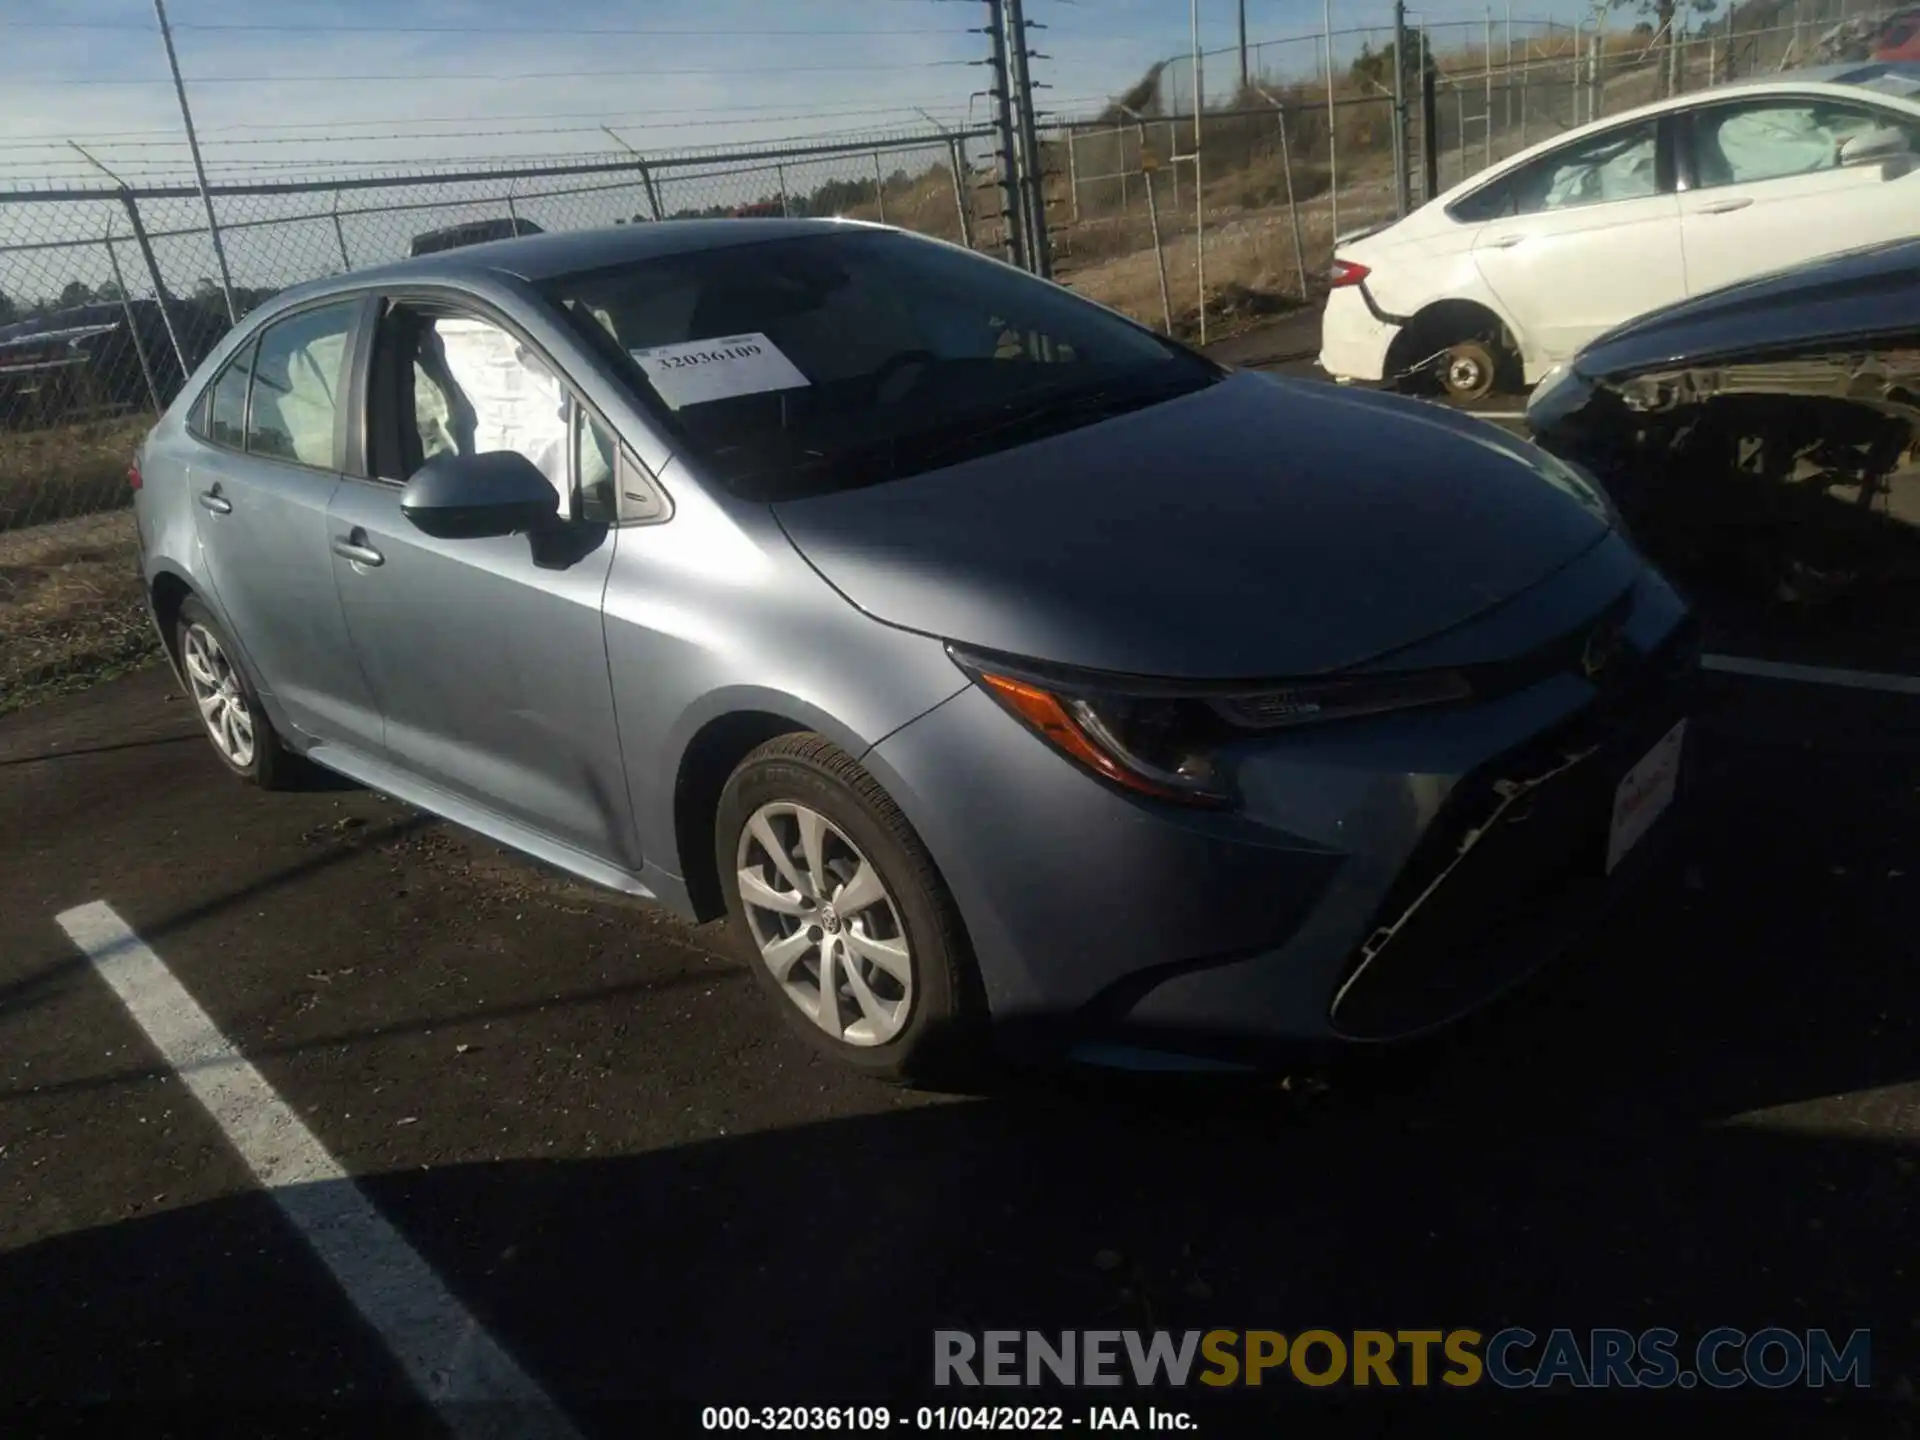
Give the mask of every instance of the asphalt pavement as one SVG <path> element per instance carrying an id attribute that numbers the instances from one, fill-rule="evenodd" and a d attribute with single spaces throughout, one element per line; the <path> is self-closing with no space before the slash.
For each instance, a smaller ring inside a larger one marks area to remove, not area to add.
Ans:
<path id="1" fill-rule="evenodd" d="M 1870 1389 L 1693 1395 L 1697 1413 L 1776 1433 L 1910 1434 L 1920 1362 L 1914 1212 L 1920 1119 L 1920 978 L 1913 935 L 1920 843 L 1920 702 L 1907 693 L 1712 673 L 1690 729 L 1689 789 L 1673 864 L 1558 966 L 1501 1004 L 1419 1051 L 1254 1084 L 1033 1073 L 964 1096 L 906 1092 L 843 1076 L 786 1035 L 716 927 L 690 928 L 344 783 L 265 796 L 226 777 L 165 672 L 150 669 L 9 716 L 0 723 L 0 1418 L 6 1433 L 203 1433 L 238 1420 L 253 1433 L 695 1434 L 709 1405 L 925 1402 L 935 1329 L 1566 1327 L 1872 1329 Z M 1182 1401 L 1209 1434 L 1437 1431 L 1506 1411 L 1561 1426 L 1590 1412 L 1554 1399 L 1294 1387 Z M 76 909 L 104 904 L 149 949 L 183 1001 L 83 953 Z M 465 1389 L 476 1351 L 507 1358 L 523 1389 Z M 395 1345 L 395 1334 L 441 1336 L 436 1315 L 465 1327 L 445 1354 Z M 354 1256 L 409 1257 L 406 1286 L 387 1263 L 352 1283 Z M 1606 1413 L 1612 1426 L 1679 1402 L 1669 1394 Z M 420 1401 L 422 1366 L 448 1398 L 437 1412 Z M 148 1036 L 164 1010 L 174 1048 Z"/>

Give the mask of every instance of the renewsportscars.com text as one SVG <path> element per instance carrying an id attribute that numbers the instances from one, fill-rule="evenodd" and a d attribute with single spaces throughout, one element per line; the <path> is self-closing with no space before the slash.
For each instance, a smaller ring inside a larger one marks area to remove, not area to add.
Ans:
<path id="1" fill-rule="evenodd" d="M 1282 1384 L 1365 1387 L 1642 1388 L 1772 1389 L 1870 1385 L 1871 1332 L 1858 1328 L 1839 1338 L 1827 1330 L 1713 1328 L 1688 1341 L 1671 1329 L 1534 1330 L 1512 1326 L 1489 1334 L 1474 1329 L 1246 1331 L 935 1331 L 934 1383 L 941 1387 L 1131 1386 L 1137 1388 L 1228 1387 Z"/>

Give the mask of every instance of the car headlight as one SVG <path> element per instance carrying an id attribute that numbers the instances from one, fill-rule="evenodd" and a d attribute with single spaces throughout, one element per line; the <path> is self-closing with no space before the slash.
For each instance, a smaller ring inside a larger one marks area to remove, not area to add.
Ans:
<path id="1" fill-rule="evenodd" d="M 1222 747 L 1254 735 L 1469 699 L 1472 690 L 1464 676 L 1450 670 L 1292 682 L 1257 688 L 1127 679 L 1089 675 L 974 654 L 950 644 L 949 652 L 964 672 L 1013 715 L 1067 757 L 1110 782 L 1159 799 L 1208 806 L 1229 804 L 1231 794 L 1216 757 Z"/>

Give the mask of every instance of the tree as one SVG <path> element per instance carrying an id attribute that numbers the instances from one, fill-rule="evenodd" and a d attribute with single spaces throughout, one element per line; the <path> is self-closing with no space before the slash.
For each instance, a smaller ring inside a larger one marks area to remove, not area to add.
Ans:
<path id="1" fill-rule="evenodd" d="M 113 281 L 107 281 L 94 290 L 94 297 L 97 301 L 106 302 L 118 302 L 125 298 L 124 293 L 120 285 Z"/>
<path id="2" fill-rule="evenodd" d="M 94 295 L 89 286 L 83 282 L 75 280 L 67 283 L 59 293 L 56 303 L 61 310 L 86 305 L 93 301 Z"/>
<path id="3" fill-rule="evenodd" d="M 1391 94 L 1393 88 L 1395 43 L 1389 42 L 1377 51 L 1367 42 L 1350 67 L 1350 78 L 1363 89 L 1375 86 Z M 1417 97 L 1420 91 L 1421 56 L 1426 70 L 1437 77 L 1439 73 L 1430 42 L 1423 44 L 1421 32 L 1411 28 L 1407 30 L 1408 52 L 1403 72 L 1405 92 L 1408 97 Z"/>
<path id="4" fill-rule="evenodd" d="M 1609 0 L 1611 7 L 1617 10 L 1628 9 L 1644 17 L 1651 23 L 1652 31 L 1658 35 L 1663 49 L 1672 43 L 1674 36 L 1673 27 L 1677 11 L 1683 9 L 1690 14 L 1703 17 L 1711 14 L 1718 6 L 1718 0 Z"/>
<path id="5" fill-rule="evenodd" d="M 18 318 L 18 311 L 14 301 L 3 292 L 0 292 L 0 324 L 6 324 L 11 323 Z"/>

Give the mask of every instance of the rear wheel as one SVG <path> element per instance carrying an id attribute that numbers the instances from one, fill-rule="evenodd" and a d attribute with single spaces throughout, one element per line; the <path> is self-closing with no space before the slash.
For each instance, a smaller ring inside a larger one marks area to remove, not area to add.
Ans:
<path id="1" fill-rule="evenodd" d="M 198 599 L 188 597 L 181 605 L 176 623 L 177 650 L 188 689 L 209 740 L 224 765 L 236 775 L 264 789 L 287 788 L 294 780 L 299 758 L 284 747 L 234 655 L 234 649 L 212 614 Z"/>
<path id="2" fill-rule="evenodd" d="M 878 1078 L 920 1080 L 957 1075 L 974 1061 L 978 1038 L 972 966 L 956 907 L 924 846 L 896 804 L 857 762 L 819 735 L 794 733 L 761 745 L 737 768 L 722 792 L 716 828 L 716 858 L 739 951 L 787 1024 L 813 1048 L 856 1070 Z"/>

